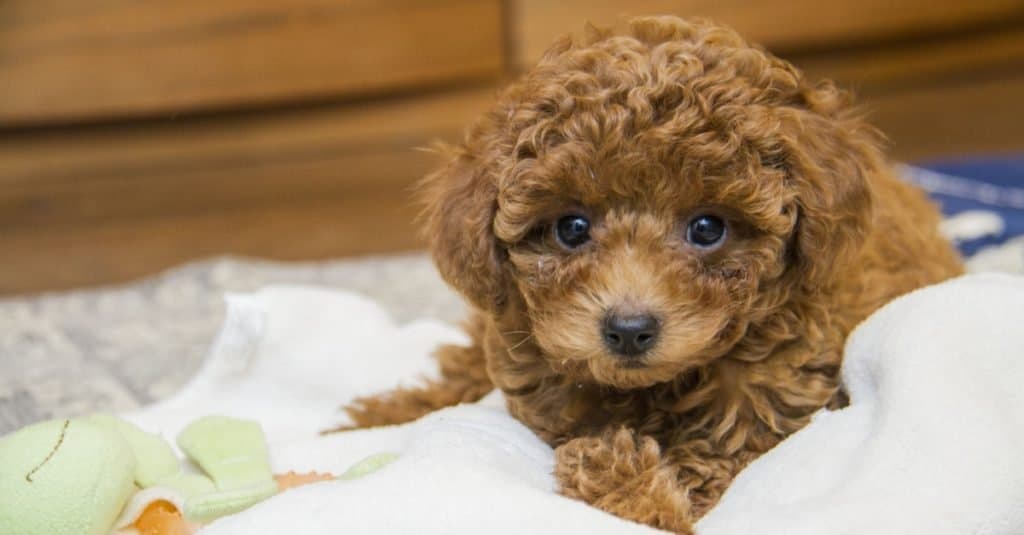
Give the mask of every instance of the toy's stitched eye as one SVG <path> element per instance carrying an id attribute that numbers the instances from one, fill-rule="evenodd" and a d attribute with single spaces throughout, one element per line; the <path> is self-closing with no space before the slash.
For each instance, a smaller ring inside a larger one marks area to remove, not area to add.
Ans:
<path id="1" fill-rule="evenodd" d="M 727 231 L 726 224 L 721 218 L 711 215 L 700 215 L 690 220 L 687 226 L 686 235 L 686 240 L 691 243 L 700 248 L 710 248 L 715 246 L 723 241 Z"/>
<path id="2" fill-rule="evenodd" d="M 555 226 L 555 234 L 558 241 L 564 246 L 571 249 L 578 247 L 590 240 L 590 223 L 585 217 L 577 215 L 567 215 L 558 219 Z"/>

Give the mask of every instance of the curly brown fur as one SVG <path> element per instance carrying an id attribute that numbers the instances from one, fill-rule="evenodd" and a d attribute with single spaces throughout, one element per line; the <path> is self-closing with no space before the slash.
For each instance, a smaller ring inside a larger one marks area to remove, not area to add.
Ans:
<path id="1" fill-rule="evenodd" d="M 444 379 L 423 389 L 363 400 L 352 413 L 358 425 L 396 424 L 438 407 L 482 397 L 493 385 L 504 392 L 510 412 L 556 448 L 556 474 L 564 493 L 629 519 L 685 533 L 712 506 L 742 467 L 806 424 L 817 409 L 841 403 L 838 378 L 844 338 L 857 323 L 892 297 L 961 273 L 961 261 L 937 232 L 938 213 L 922 194 L 896 179 L 883 158 L 880 135 L 860 118 L 847 94 L 828 82 L 812 84 L 795 68 L 714 23 L 662 17 L 635 20 L 625 36 L 590 29 L 583 43 L 561 40 L 530 73 L 507 89 L 460 145 L 446 149 L 447 166 L 425 179 L 426 226 L 440 274 L 477 308 L 473 348 L 441 352 Z M 661 321 L 658 343 L 638 362 L 627 363 L 604 347 L 599 327 L 607 311 L 622 307 L 653 311 Z M 705 212 L 727 220 L 729 234 L 721 247 L 705 251 L 684 240 L 686 221 Z M 570 213 L 586 215 L 592 221 L 591 241 L 572 250 L 553 238 L 552 222 Z"/>

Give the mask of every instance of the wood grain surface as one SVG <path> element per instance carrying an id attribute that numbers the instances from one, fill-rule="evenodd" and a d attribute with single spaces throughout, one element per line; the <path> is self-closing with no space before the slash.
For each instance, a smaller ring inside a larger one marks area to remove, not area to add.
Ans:
<path id="1" fill-rule="evenodd" d="M 905 39 L 921 35 L 963 30 L 987 24 L 999 24 L 1024 18 L 1024 2 L 1016 0 L 947 1 L 919 0 L 635 0 L 628 2 L 620 0 L 511 0 L 512 38 L 515 48 L 512 54 L 515 64 L 521 68 L 532 65 L 555 38 L 568 33 L 579 33 L 586 21 L 602 26 L 623 26 L 628 16 L 668 14 L 707 17 L 732 26 L 750 40 L 782 52 L 827 48 L 890 39 Z"/>
<path id="2" fill-rule="evenodd" d="M 180 114 L 188 112 L 397 90 L 498 75 L 502 68 L 501 9 L 499 0 L 195 0 L 5 0 L 0 3 L 0 126 Z"/>
<path id="3" fill-rule="evenodd" d="M 866 99 L 866 106 L 873 123 L 882 129 L 892 141 L 892 155 L 907 161 L 922 161 L 1006 153 L 1020 153 L 1024 148 L 1024 71 L 1002 75 L 977 77 L 935 86 L 907 88 Z"/>
<path id="4" fill-rule="evenodd" d="M 304 109 L 203 118 L 0 134 L 0 229 L 44 225 L 74 225 L 105 220 L 202 211 L 240 205 L 331 196 L 358 189 L 404 189 L 427 170 L 433 157 L 417 149 L 429 145 L 433 139 L 454 139 L 492 101 L 493 89 L 487 88 L 438 93 L 409 99 L 392 99 L 359 106 L 316 106 Z"/>
<path id="5" fill-rule="evenodd" d="M 0 294 L 17 294 L 123 282 L 192 260 L 228 254 L 287 260 L 305 260 L 416 249 L 423 246 L 412 220 L 413 209 L 408 196 L 390 189 L 380 192 L 356 192 L 317 199 L 261 205 L 249 205 L 202 212 L 62 227 L 47 226 L 0 233 L 0 248 L 4 255 L 0 268 Z"/>
<path id="6" fill-rule="evenodd" d="M 378 102 L 359 107 L 331 106 L 257 114 L 87 128 L 85 132 L 58 129 L 0 136 L 0 294 L 123 281 L 189 260 L 220 254 L 254 255 L 282 259 L 325 258 L 364 253 L 405 250 L 420 245 L 414 226 L 413 184 L 437 162 L 431 154 L 416 150 L 438 139 L 457 140 L 466 125 L 493 100 L 492 87 Z"/>
<path id="7" fill-rule="evenodd" d="M 949 84 L 964 84 L 976 79 L 991 77 L 993 73 L 1024 73 L 1024 23 L 1019 26 L 940 38 L 913 40 L 897 43 L 838 51 L 787 54 L 787 58 L 804 70 L 811 77 L 833 79 L 865 96 L 884 94 L 890 91 L 901 91 L 918 87 L 934 87 Z"/>

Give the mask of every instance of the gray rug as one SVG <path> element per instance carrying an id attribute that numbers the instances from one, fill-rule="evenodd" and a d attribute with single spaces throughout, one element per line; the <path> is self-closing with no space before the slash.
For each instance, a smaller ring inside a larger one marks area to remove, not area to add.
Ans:
<path id="1" fill-rule="evenodd" d="M 399 322 L 427 316 L 453 322 L 460 320 L 465 310 L 458 297 L 445 286 L 424 254 L 315 263 L 282 263 L 226 258 L 191 264 L 142 281 L 124 286 L 0 300 L 0 435 L 35 421 L 99 411 L 125 411 L 173 394 L 194 374 L 220 326 L 225 309 L 223 297 L 226 292 L 248 292 L 270 284 L 302 284 L 358 291 L 380 302 Z"/>

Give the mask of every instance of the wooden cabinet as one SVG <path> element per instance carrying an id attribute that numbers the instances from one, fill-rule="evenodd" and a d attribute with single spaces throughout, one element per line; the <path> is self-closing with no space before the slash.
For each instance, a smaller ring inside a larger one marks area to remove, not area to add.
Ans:
<path id="1" fill-rule="evenodd" d="M 186 119 L 142 121 L 27 131 L 4 136 L 0 149 L 0 294 L 119 281 L 141 276 L 190 259 L 229 254 L 296 260 L 412 249 L 422 246 L 413 224 L 412 185 L 433 163 L 430 154 L 415 150 L 439 138 L 453 139 L 492 100 L 491 82 L 482 89 L 463 89 L 362 103 L 313 105 L 298 109 L 258 111 Z"/>
<path id="2" fill-rule="evenodd" d="M 0 8 L 0 69 L 0 124 L 55 123 L 190 113 L 389 92 L 497 75 L 502 67 L 500 3 L 493 0 L 179 0 L 6 0 Z"/>
<path id="3" fill-rule="evenodd" d="M 286 259 L 314 259 L 421 247 L 413 221 L 412 186 L 433 163 L 430 155 L 416 149 L 438 138 L 453 139 L 490 103 L 495 88 L 530 65 L 558 35 L 580 31 L 587 19 L 600 26 L 621 25 L 628 15 L 667 13 L 708 16 L 729 24 L 818 77 L 831 77 L 856 89 L 874 121 L 891 136 L 895 157 L 915 159 L 1024 149 L 1024 1 L 812 0 L 197 0 L 7 0 L 0 3 L 0 294 L 122 281 L 205 255 L 237 254 Z"/>
<path id="4" fill-rule="evenodd" d="M 677 15 L 706 17 L 729 25 L 749 39 L 781 53 L 859 45 L 872 41 L 899 40 L 1003 23 L 1009 18 L 1021 18 L 1024 13 L 1024 4 L 1019 0 L 944 1 L 926 0 L 559 0 L 513 0 L 511 11 L 515 14 L 514 41 L 517 45 L 515 57 L 520 65 L 537 59 L 553 38 L 576 28 L 583 19 L 599 25 L 615 26 L 631 16 L 668 13 Z"/>
<path id="5" fill-rule="evenodd" d="M 502 6 L 499 0 L 99 0 L 7 0 L 0 9 L 0 294 L 123 281 L 203 256 L 232 254 L 289 259 L 311 259 L 421 247 L 413 221 L 411 186 L 433 164 L 429 155 L 419 150 L 438 138 L 453 139 L 486 106 L 505 71 Z"/>

